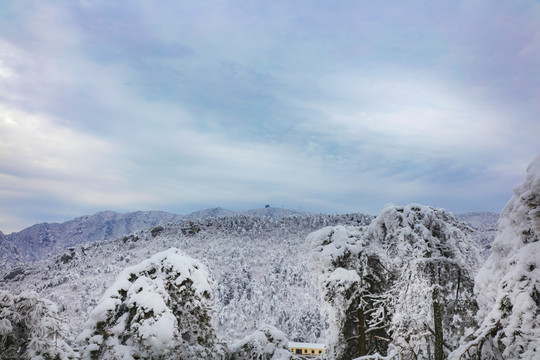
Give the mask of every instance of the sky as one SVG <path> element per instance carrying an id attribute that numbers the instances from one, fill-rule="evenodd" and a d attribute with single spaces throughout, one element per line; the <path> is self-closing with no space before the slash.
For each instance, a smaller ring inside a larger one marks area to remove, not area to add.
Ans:
<path id="1" fill-rule="evenodd" d="M 325 213 L 361 212 L 375 215 L 387 204 L 419 203 L 444 208 L 455 213 L 478 211 L 500 212 L 517 184 L 524 180 L 527 166 L 540 152 L 540 0 L 394 1 L 281 1 L 207 1 L 75 0 L 71 1 L 5 0 L 0 3 L 0 230 L 7 234 L 41 222 L 59 222 L 100 211 L 162 210 L 182 214 L 213 207 L 241 210 L 270 206 Z"/>

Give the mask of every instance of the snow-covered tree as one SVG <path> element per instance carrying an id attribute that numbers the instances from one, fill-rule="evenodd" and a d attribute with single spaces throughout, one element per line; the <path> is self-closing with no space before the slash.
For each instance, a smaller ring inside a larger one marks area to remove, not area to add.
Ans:
<path id="1" fill-rule="evenodd" d="M 200 262 L 184 254 L 180 250 L 173 248 L 156 254 L 137 265 L 127 268 L 119 274 L 114 284 L 106 291 L 97 307 L 92 311 L 90 318 L 78 340 L 81 344 L 83 359 L 217 359 L 225 357 L 224 346 L 218 342 L 210 317 L 211 284 L 207 270 Z"/>
<path id="2" fill-rule="evenodd" d="M 298 358 L 291 353 L 288 347 L 288 341 L 284 333 L 272 326 L 266 325 L 260 328 L 252 334 L 236 342 L 229 346 L 228 360 L 293 360 Z"/>
<path id="3" fill-rule="evenodd" d="M 307 241 L 311 243 L 312 250 L 309 265 L 317 286 L 321 291 L 326 302 L 330 320 L 329 340 L 332 345 L 333 356 L 337 359 L 348 359 L 373 353 L 386 352 L 387 344 L 376 337 L 386 337 L 384 320 L 382 324 L 379 318 L 384 312 L 376 311 L 376 303 L 389 287 L 388 273 L 381 263 L 378 255 L 370 245 L 363 240 L 366 227 L 351 227 L 337 226 L 324 228 L 309 235 Z"/>
<path id="4" fill-rule="evenodd" d="M 440 360 L 459 345 L 460 339 L 475 327 L 474 316 L 476 305 L 473 294 L 473 278 L 481 260 L 479 249 L 469 235 L 470 229 L 443 210 L 420 205 L 413 204 L 408 206 L 388 206 L 366 227 L 342 227 L 326 228 L 310 235 L 307 240 L 312 243 L 311 269 L 330 309 L 331 321 L 330 336 L 336 358 L 342 359 L 373 354 L 403 359 L 418 358 Z"/>
<path id="5" fill-rule="evenodd" d="M 540 157 L 538 157 L 528 166 L 526 180 L 514 189 L 514 194 L 501 213 L 496 237 L 492 247 L 492 252 L 475 279 L 475 291 L 478 297 L 480 326 L 476 332 L 473 340 L 463 346 L 452 354 L 452 359 L 540 359 Z"/>
<path id="6" fill-rule="evenodd" d="M 6 291 L 0 290 L 0 359 L 12 359 L 55 360 L 76 359 L 76 354 L 64 339 L 66 331 L 66 326 L 59 318 L 56 305 L 49 300 L 40 298 L 36 292 L 25 292 L 15 296 Z"/>
<path id="7" fill-rule="evenodd" d="M 381 257 L 385 268 L 390 270 L 394 275 L 391 288 L 387 293 L 387 306 L 391 312 L 391 320 L 388 329 L 391 335 L 391 353 L 395 353 L 401 358 L 417 358 L 443 360 L 450 351 L 458 346 L 461 338 L 473 329 L 476 324 L 474 318 L 476 307 L 473 291 L 473 279 L 482 260 L 478 246 L 470 237 L 470 229 L 444 210 L 416 204 L 406 206 L 387 206 L 369 226 L 364 237 L 364 241 L 379 244 Z"/>

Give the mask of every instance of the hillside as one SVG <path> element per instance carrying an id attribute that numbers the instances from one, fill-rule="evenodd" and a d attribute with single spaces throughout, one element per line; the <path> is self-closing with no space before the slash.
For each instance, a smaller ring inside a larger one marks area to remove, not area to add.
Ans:
<path id="1" fill-rule="evenodd" d="M 325 318 L 319 309 L 320 300 L 312 285 L 307 269 L 309 246 L 304 239 L 309 233 L 325 226 L 338 224 L 365 225 L 371 221 L 371 216 L 359 214 L 347 215 L 313 215 L 308 217 L 292 216 L 279 219 L 242 215 L 219 218 L 211 218 L 165 225 L 138 231 L 131 235 L 109 240 L 75 246 L 48 260 L 18 267 L 0 275 L 0 287 L 17 294 L 23 290 L 33 290 L 58 304 L 62 316 L 69 321 L 73 334 L 77 334 L 107 287 L 112 284 L 117 274 L 126 267 L 137 263 L 160 251 L 173 247 L 179 248 L 207 265 L 214 279 L 215 304 L 213 311 L 218 333 L 227 340 L 242 338 L 264 324 L 274 325 L 285 332 L 293 340 L 315 341 L 323 335 Z"/>
<path id="2" fill-rule="evenodd" d="M 90 215 L 83 216 L 61 223 L 40 223 L 17 232 L 5 235 L 0 232 L 0 270 L 24 263 L 31 263 L 49 258 L 61 252 L 70 247 L 88 242 L 113 240 L 136 231 L 170 223 L 178 223 L 184 221 L 238 215 L 264 216 L 277 219 L 293 215 L 306 216 L 310 213 L 270 207 L 241 212 L 237 212 L 221 208 L 215 208 L 198 211 L 187 215 L 181 215 L 160 211 L 139 211 L 127 213 L 119 213 L 111 211 L 105 211 Z"/>
<path id="3" fill-rule="evenodd" d="M 291 340 L 315 341 L 323 335 L 326 319 L 319 309 L 320 299 L 312 284 L 307 269 L 309 246 L 305 240 L 310 232 L 332 225 L 367 225 L 373 217 L 361 214 L 339 215 L 318 215 L 302 213 L 292 216 L 293 211 L 273 208 L 257 209 L 240 214 L 216 207 L 184 216 L 161 212 L 139 212 L 124 214 L 104 212 L 89 216 L 84 216 L 62 224 L 38 224 L 15 234 L 6 235 L 0 234 L 0 244 L 18 256 L 19 265 L 0 273 L 0 288 L 19 293 L 23 290 L 33 290 L 59 304 L 62 316 L 69 320 L 73 334 L 77 334 L 89 313 L 97 303 L 105 289 L 110 285 L 121 270 L 170 247 L 177 247 L 208 265 L 214 280 L 215 307 L 213 312 L 219 335 L 228 340 L 241 338 L 264 324 L 274 325 L 285 332 Z M 498 215 L 490 213 L 470 213 L 458 215 L 459 219 L 468 223 L 474 229 L 473 238 L 487 249 L 494 235 Z M 9 241 L 15 237 L 24 251 L 24 257 L 17 254 L 18 249 Z M 40 255 L 43 260 L 34 264 L 21 264 L 22 259 L 40 259 Z M 13 260 L 2 251 L 3 264 Z M 41 249 L 49 249 L 46 254 L 40 254 Z"/>

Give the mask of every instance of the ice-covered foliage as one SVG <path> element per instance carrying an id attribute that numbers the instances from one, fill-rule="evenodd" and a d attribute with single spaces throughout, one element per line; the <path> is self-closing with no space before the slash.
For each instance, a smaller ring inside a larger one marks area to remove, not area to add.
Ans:
<path id="1" fill-rule="evenodd" d="M 107 240 L 113 240 L 136 231 L 161 226 L 170 223 L 179 223 L 219 217 L 232 216 L 239 214 L 262 216 L 276 219 L 280 219 L 286 216 L 296 215 L 306 217 L 310 215 L 306 212 L 268 207 L 270 208 L 248 210 L 244 212 L 236 212 L 221 208 L 206 209 L 186 215 L 181 215 L 159 211 L 139 211 L 127 213 L 119 213 L 111 211 L 105 211 L 90 215 L 83 216 L 61 223 L 42 223 L 34 225 L 21 231 L 5 235 L 0 230 L 0 270 L 23 263 L 33 262 L 47 259 L 69 248 L 83 243 Z"/>
<path id="2" fill-rule="evenodd" d="M 24 289 L 33 290 L 57 303 L 62 317 L 68 319 L 75 337 L 80 333 L 90 311 L 94 308 L 106 289 L 112 285 L 117 275 L 124 269 L 140 262 L 163 250 L 175 247 L 204 263 L 214 278 L 213 287 L 214 301 L 212 314 L 219 337 L 228 342 L 245 337 L 265 324 L 275 326 L 285 332 L 290 340 L 316 342 L 321 340 L 327 317 L 321 312 L 319 294 L 311 283 L 307 265 L 310 245 L 305 242 L 306 236 L 313 231 L 329 225 L 343 224 L 364 225 L 373 220 L 371 216 L 360 214 L 343 215 L 312 215 L 308 217 L 291 216 L 278 219 L 266 217 L 237 215 L 229 217 L 193 221 L 150 228 L 115 240 L 78 245 L 44 262 L 11 269 L 0 275 L 0 287 L 17 293 Z"/>
<path id="3" fill-rule="evenodd" d="M 393 341 L 392 346 L 401 356 L 418 357 L 428 359 L 442 357 L 437 351 L 444 351 L 444 357 L 448 354 L 448 350 L 458 347 L 461 338 L 473 330 L 476 324 L 474 318 L 476 307 L 473 291 L 473 279 L 482 260 L 478 246 L 470 237 L 470 229 L 443 210 L 414 204 L 404 207 L 387 206 L 370 225 L 364 241 L 381 243 L 381 258 L 386 259 L 385 267 L 395 274 L 393 285 L 388 294 L 388 308 L 393 309 L 389 330 Z"/>
<path id="4" fill-rule="evenodd" d="M 473 278 L 481 260 L 479 248 L 470 237 L 470 229 L 443 210 L 415 204 L 407 206 L 387 206 L 367 227 L 355 228 L 326 228 L 307 237 L 312 245 L 311 269 L 326 300 L 335 311 L 330 332 L 336 358 L 349 358 L 356 343 L 359 355 L 378 353 L 388 357 L 436 359 L 440 358 L 459 345 L 459 340 L 475 326 L 474 317 L 476 304 L 473 295 Z M 389 343 L 388 352 L 379 342 Z M 365 347 L 362 354 L 361 345 Z"/>
<path id="5" fill-rule="evenodd" d="M 461 359 L 540 359 L 540 157 L 538 157 L 528 166 L 526 180 L 514 189 L 514 194 L 501 213 L 497 235 L 492 247 L 492 252 L 475 279 L 475 291 L 478 297 L 479 311 L 478 315 L 482 323 L 473 340 L 454 353 L 452 358 Z"/>
<path id="6" fill-rule="evenodd" d="M 208 272 L 200 262 L 184 254 L 180 250 L 172 248 L 157 254 L 137 265 L 127 268 L 119 274 L 114 284 L 108 289 L 95 309 L 91 313 L 90 318 L 78 340 L 81 344 L 83 359 L 130 359 L 134 358 L 155 359 L 211 359 L 224 357 L 223 347 L 218 341 L 210 320 L 209 310 L 212 290 Z"/>
<path id="7" fill-rule="evenodd" d="M 59 360 L 76 359 L 76 354 L 64 339 L 66 332 L 66 325 L 59 319 L 56 305 L 49 300 L 40 298 L 36 292 L 26 292 L 15 296 L 6 291 L 0 290 L 0 359 L 14 359 L 22 360 L 26 359 L 41 360 L 55 359 Z"/>
<path id="8" fill-rule="evenodd" d="M 384 326 L 378 317 L 384 314 L 375 310 L 377 302 L 381 300 L 380 296 L 388 290 L 389 282 L 388 273 L 382 266 L 376 250 L 363 240 L 366 227 L 352 227 L 337 226 L 324 228 L 309 235 L 307 239 L 312 248 L 309 263 L 316 285 L 322 291 L 329 315 L 330 328 L 328 341 L 333 345 L 334 356 L 338 359 L 348 359 L 369 353 L 386 352 L 387 342 L 378 341 L 376 336 L 386 336 Z"/>
<path id="9" fill-rule="evenodd" d="M 288 340 L 283 332 L 272 326 L 266 325 L 260 328 L 252 334 L 230 345 L 228 355 L 228 360 L 292 360 L 299 359 L 289 351 L 288 344 Z"/>

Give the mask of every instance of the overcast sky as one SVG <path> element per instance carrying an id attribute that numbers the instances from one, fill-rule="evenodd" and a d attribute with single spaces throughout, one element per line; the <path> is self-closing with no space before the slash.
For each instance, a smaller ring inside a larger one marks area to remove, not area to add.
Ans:
<path id="1" fill-rule="evenodd" d="M 7 234 L 39 222 L 63 221 L 99 211 L 163 210 L 182 214 L 210 207 L 244 210 L 267 205 L 318 212 L 361 212 L 377 214 L 386 203 L 406 204 L 414 202 L 441 207 L 456 213 L 472 211 L 500 211 L 519 182 L 523 181 L 527 165 L 540 153 L 540 2 L 535 0 L 489 1 L 311 1 L 184 1 L 84 0 L 77 1 L 5 0 L 0 3 L 0 230 Z"/>

